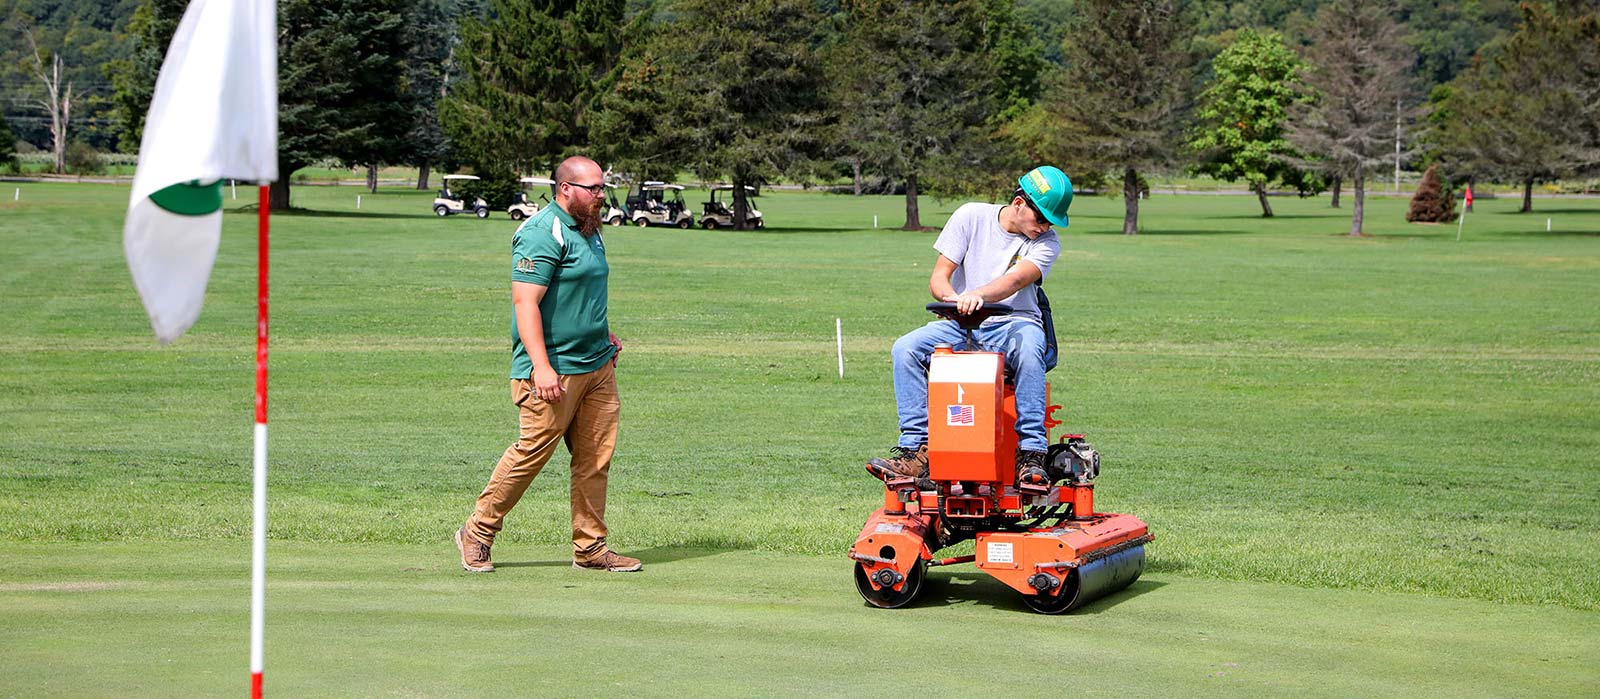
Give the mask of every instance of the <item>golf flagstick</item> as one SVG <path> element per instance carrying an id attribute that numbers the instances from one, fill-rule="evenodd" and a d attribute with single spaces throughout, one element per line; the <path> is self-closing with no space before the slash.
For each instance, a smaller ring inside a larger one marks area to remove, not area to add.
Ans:
<path id="1" fill-rule="evenodd" d="M 264 596 L 265 576 L 267 447 L 267 393 L 269 233 L 269 185 L 261 185 L 258 221 L 258 306 L 253 474 L 253 498 L 250 656 L 252 697 L 258 699 L 263 695 L 264 667 Z"/>
<path id="2" fill-rule="evenodd" d="M 1460 241 L 1462 228 L 1467 207 L 1471 205 L 1472 201 L 1472 196 L 1470 184 L 1464 190 L 1462 202 L 1462 209 L 1458 219 L 1458 232 L 1456 240 L 1458 242 Z"/>

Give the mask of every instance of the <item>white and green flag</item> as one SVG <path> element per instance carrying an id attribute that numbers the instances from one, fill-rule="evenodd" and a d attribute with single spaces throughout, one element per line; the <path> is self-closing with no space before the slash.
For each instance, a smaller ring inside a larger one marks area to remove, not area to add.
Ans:
<path id="1" fill-rule="evenodd" d="M 263 184 L 277 178 L 277 61 L 275 0 L 192 0 L 176 30 L 159 75 L 145 126 L 124 231 L 124 248 L 132 276 L 158 339 L 165 345 L 183 334 L 197 320 L 220 239 L 221 226 L 222 180 L 231 179 Z"/>

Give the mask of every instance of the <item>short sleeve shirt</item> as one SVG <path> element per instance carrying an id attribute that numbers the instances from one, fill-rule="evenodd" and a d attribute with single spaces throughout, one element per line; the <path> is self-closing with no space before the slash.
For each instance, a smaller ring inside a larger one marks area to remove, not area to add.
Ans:
<path id="1" fill-rule="evenodd" d="M 954 212 L 934 244 L 938 252 L 958 265 L 950 281 L 958 294 L 979 288 L 1001 276 L 1024 258 L 1032 263 L 1041 271 L 1041 281 L 1047 278 L 1060 250 L 1058 235 L 1052 228 L 1031 241 L 1026 235 L 1009 233 L 1000 226 L 998 218 L 1003 206 L 983 203 L 967 203 Z M 999 302 L 1013 307 L 1014 315 L 1040 320 L 1036 293 L 1031 285 Z"/>
<path id="2" fill-rule="evenodd" d="M 609 267 L 600 233 L 586 237 L 579 232 L 573 219 L 558 205 L 552 204 L 523 222 L 512 237 L 512 281 L 546 286 L 546 291 L 539 304 L 547 356 L 558 374 L 566 375 L 587 373 L 598 369 L 613 356 L 614 348 L 610 343 L 607 313 Z M 531 360 L 522 342 L 513 309 L 511 324 L 513 358 L 510 378 L 531 378 Z"/>

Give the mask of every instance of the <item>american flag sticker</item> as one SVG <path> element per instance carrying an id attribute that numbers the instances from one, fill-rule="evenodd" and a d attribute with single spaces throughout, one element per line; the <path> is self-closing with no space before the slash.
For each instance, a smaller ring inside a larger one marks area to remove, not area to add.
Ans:
<path id="1" fill-rule="evenodd" d="M 948 410 L 947 425 L 952 426 L 971 426 L 975 424 L 973 405 L 948 405 Z"/>

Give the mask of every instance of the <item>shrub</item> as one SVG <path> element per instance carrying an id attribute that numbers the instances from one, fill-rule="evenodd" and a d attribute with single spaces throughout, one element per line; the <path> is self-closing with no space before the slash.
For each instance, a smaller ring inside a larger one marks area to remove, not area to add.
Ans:
<path id="1" fill-rule="evenodd" d="M 89 144 L 79 141 L 75 141 L 68 144 L 65 153 L 65 166 L 68 173 L 80 175 L 89 175 L 102 173 L 103 167 L 99 153 Z"/>
<path id="2" fill-rule="evenodd" d="M 1435 223 L 1453 220 L 1456 216 L 1454 198 L 1444 189 L 1437 172 L 1437 165 L 1429 167 L 1412 197 L 1405 219 L 1410 222 L 1430 222 Z"/>

